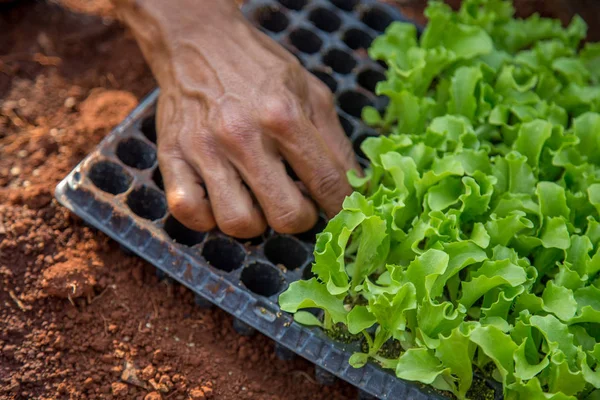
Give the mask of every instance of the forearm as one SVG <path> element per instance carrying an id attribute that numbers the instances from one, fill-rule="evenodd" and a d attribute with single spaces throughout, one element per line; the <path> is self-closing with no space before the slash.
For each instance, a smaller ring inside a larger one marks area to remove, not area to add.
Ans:
<path id="1" fill-rule="evenodd" d="M 132 30 L 144 55 L 159 83 L 181 81 L 181 74 L 186 72 L 177 70 L 185 67 L 195 69 L 198 76 L 207 71 L 203 55 L 219 53 L 223 56 L 227 56 L 213 46 L 222 46 L 227 41 L 236 42 L 234 38 L 251 34 L 251 28 L 241 13 L 236 0 L 180 0 L 168 2 L 161 0 L 112 0 L 120 17 Z M 212 63 L 220 61 L 216 58 Z M 206 79 L 214 79 L 213 75 Z"/>
<path id="2" fill-rule="evenodd" d="M 111 0 L 120 16 L 128 24 L 135 21 L 150 23 L 161 26 L 166 26 L 175 31 L 195 29 L 199 27 L 240 17 L 239 7 L 236 0 L 176 0 L 172 1 L 156 0 Z M 135 28 L 142 28 L 140 25 Z"/>

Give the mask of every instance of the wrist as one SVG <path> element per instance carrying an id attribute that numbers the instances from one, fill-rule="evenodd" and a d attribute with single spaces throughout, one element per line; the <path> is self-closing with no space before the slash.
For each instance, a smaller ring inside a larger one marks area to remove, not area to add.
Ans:
<path id="1" fill-rule="evenodd" d="M 174 59 L 181 56 L 183 48 L 189 49 L 191 43 L 197 49 L 203 49 L 214 46 L 217 37 L 245 35 L 250 27 L 239 9 L 238 0 L 180 0 L 169 2 L 162 0 L 111 0 L 115 4 L 118 14 L 131 29 L 146 59 L 159 82 L 163 83 L 167 75 L 172 77 Z"/>
<path id="2" fill-rule="evenodd" d="M 163 0 L 111 0 L 115 6 L 118 13 L 122 19 L 135 31 L 157 28 L 166 34 L 175 35 L 183 31 L 197 30 L 212 26 L 224 26 L 244 18 L 239 9 L 238 0 L 177 0 L 169 3 Z"/>

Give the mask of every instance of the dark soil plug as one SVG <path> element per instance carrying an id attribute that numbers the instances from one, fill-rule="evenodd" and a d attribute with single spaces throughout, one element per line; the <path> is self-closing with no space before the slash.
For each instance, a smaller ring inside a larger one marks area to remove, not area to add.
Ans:
<path id="1" fill-rule="evenodd" d="M 206 233 L 202 232 L 198 232 L 190 229 L 186 227 L 182 224 L 176 219 L 171 215 L 166 221 L 164 227 L 165 232 L 176 242 L 182 244 L 186 246 L 192 246 L 201 242 L 206 237 Z"/>
<path id="2" fill-rule="evenodd" d="M 352 11 L 357 4 L 358 4 L 360 0 L 330 0 L 332 4 L 333 4 L 337 7 L 345 11 Z"/>
<path id="3" fill-rule="evenodd" d="M 133 179 L 129 173 L 124 168 L 117 164 L 106 161 L 102 161 L 93 165 L 90 170 L 88 175 L 93 184 L 101 190 L 111 194 L 116 195 L 127 191 L 131 184 Z"/>
<path id="4" fill-rule="evenodd" d="M 330 67 L 336 72 L 340 74 L 349 74 L 353 70 L 357 63 L 352 55 L 342 50 L 337 49 L 333 49 L 323 56 L 323 63 Z"/>
<path id="5" fill-rule="evenodd" d="M 382 32 L 394 21 L 393 17 L 383 10 L 379 8 L 375 7 L 364 12 L 361 17 L 361 21 L 371 28 L 377 31 Z"/>
<path id="6" fill-rule="evenodd" d="M 321 30 L 329 33 L 334 32 L 339 29 L 341 23 L 341 19 L 333 12 L 325 8 L 318 8 L 310 12 L 308 19 L 312 22 L 314 26 Z"/>
<path id="7" fill-rule="evenodd" d="M 255 293 L 266 297 L 274 295 L 283 290 L 285 283 L 282 273 L 276 268 L 268 264 L 259 262 L 255 262 L 243 270 L 241 276 L 241 281 L 246 287 L 246 288 Z"/>
<path id="8" fill-rule="evenodd" d="M 202 254 L 208 263 L 215 268 L 226 272 L 230 272 L 242 266 L 245 258 L 246 253 L 243 246 L 233 240 L 219 237 L 210 240 L 206 242 L 202 251 Z"/>
<path id="9" fill-rule="evenodd" d="M 127 199 L 127 204 L 132 211 L 137 215 L 143 218 L 154 221 L 161 218 L 166 214 L 167 208 L 166 200 L 162 193 L 154 189 L 144 186 L 132 190 Z"/>
<path id="10" fill-rule="evenodd" d="M 343 40 L 346 45 L 350 48 L 354 50 L 361 49 L 368 49 L 374 39 L 371 35 L 364 31 L 356 28 L 352 28 L 345 32 L 343 36 Z"/>
<path id="11" fill-rule="evenodd" d="M 350 115 L 360 119 L 361 113 L 363 108 L 372 104 L 368 97 L 363 94 L 353 91 L 346 91 L 338 96 L 338 103 L 341 109 Z"/>
<path id="12" fill-rule="evenodd" d="M 308 250 L 296 239 L 288 236 L 276 236 L 268 240 L 264 248 L 265 255 L 269 261 L 276 265 L 282 265 L 289 270 L 294 270 L 305 264 L 309 256 Z"/>
<path id="13" fill-rule="evenodd" d="M 278 33 L 286 29 L 289 23 L 289 21 L 285 14 L 284 14 L 276 8 L 268 6 L 266 6 L 256 10 L 255 17 L 260 26 L 271 32 Z"/>
<path id="14" fill-rule="evenodd" d="M 137 169 L 146 169 L 152 167 L 156 161 L 156 152 L 154 148 L 143 141 L 133 138 L 123 140 L 117 147 L 116 152 L 118 157 L 124 164 Z"/>
<path id="15" fill-rule="evenodd" d="M 304 53 L 311 54 L 317 53 L 320 49 L 322 45 L 322 40 L 314 33 L 304 28 L 300 28 L 290 33 L 289 37 L 291 44 L 295 46 L 298 50 Z"/>
<path id="16" fill-rule="evenodd" d="M 358 74 L 357 81 L 359 85 L 373 93 L 375 92 L 375 89 L 378 82 L 385 80 L 385 75 L 382 73 L 374 70 L 368 69 Z"/>
<path id="17" fill-rule="evenodd" d="M 308 1 L 309 0 L 279 0 L 279 3 L 291 10 L 295 10 L 296 11 L 300 10 L 305 7 Z"/>

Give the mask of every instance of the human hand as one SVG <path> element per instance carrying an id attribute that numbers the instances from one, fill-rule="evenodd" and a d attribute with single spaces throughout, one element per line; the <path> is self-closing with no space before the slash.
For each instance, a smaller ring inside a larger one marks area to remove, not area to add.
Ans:
<path id="1" fill-rule="evenodd" d="M 165 2 L 161 0 L 143 1 L 121 0 L 116 2 L 121 15 L 132 29 L 161 88 L 157 111 L 158 157 L 170 211 L 181 223 L 194 230 L 207 231 L 217 226 L 226 234 L 243 238 L 259 236 L 268 225 L 280 233 L 298 233 L 310 229 L 317 220 L 317 207 L 305 194 L 309 194 L 330 217 L 338 212 L 345 196 L 352 193 L 344 172 L 351 169 L 359 170 L 351 145 L 338 121 L 331 92 L 322 82 L 301 67 L 296 58 L 248 23 L 232 0 L 217 0 Z M 283 159 L 288 162 L 303 184 L 295 183 L 286 173 Z"/>

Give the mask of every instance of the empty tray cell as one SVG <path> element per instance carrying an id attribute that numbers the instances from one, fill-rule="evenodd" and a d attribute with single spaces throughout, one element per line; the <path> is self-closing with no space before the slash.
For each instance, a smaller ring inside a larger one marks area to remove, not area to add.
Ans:
<path id="1" fill-rule="evenodd" d="M 207 241 L 203 247 L 202 254 L 208 263 L 215 268 L 226 272 L 230 272 L 242 266 L 244 262 L 246 254 L 244 247 L 234 240 L 221 237 L 217 237 Z"/>
<path id="2" fill-rule="evenodd" d="M 306 6 L 308 2 L 308 0 L 278 0 L 280 4 L 281 4 L 287 8 L 292 10 L 296 10 L 296 11 L 300 10 Z"/>
<path id="3" fill-rule="evenodd" d="M 372 104 L 368 97 L 361 93 L 354 91 L 348 91 L 341 93 L 338 97 L 338 103 L 341 109 L 350 115 L 359 118 L 361 117 L 362 108 L 366 106 L 372 105 Z"/>
<path id="4" fill-rule="evenodd" d="M 275 236 L 268 240 L 264 247 L 264 254 L 270 262 L 276 265 L 282 265 L 289 270 L 294 270 L 300 267 L 308 260 L 309 254 L 307 250 L 299 241 L 292 237 L 286 236 Z"/>
<path id="5" fill-rule="evenodd" d="M 342 74 L 349 74 L 353 70 L 357 63 L 352 55 L 342 50 L 338 49 L 332 49 L 326 53 L 323 57 L 323 63 L 332 68 L 336 72 Z"/>
<path id="6" fill-rule="evenodd" d="M 344 131 L 348 137 L 352 136 L 352 135 L 354 131 L 354 126 L 348 119 L 341 115 L 338 115 L 339 120 L 342 127 Z"/>
<path id="7" fill-rule="evenodd" d="M 285 287 L 285 280 L 280 270 L 268 264 L 260 262 L 254 262 L 247 267 L 242 271 L 241 278 L 242 283 L 251 291 L 257 294 L 268 297 L 278 293 Z"/>
<path id="8" fill-rule="evenodd" d="M 385 11 L 378 7 L 373 7 L 363 12 L 361 16 L 361 21 L 371 28 L 377 31 L 383 32 L 394 20 L 392 16 Z"/>
<path id="9" fill-rule="evenodd" d="M 150 145 L 140 140 L 133 138 L 129 138 L 120 142 L 117 147 L 116 153 L 118 157 L 124 164 L 137 169 L 146 169 L 152 167 L 156 161 L 156 153 L 154 148 Z"/>
<path id="10" fill-rule="evenodd" d="M 313 54 L 319 51 L 322 45 L 322 40 L 314 33 L 308 30 L 303 28 L 299 28 L 292 32 L 289 36 L 290 41 L 292 45 L 296 47 L 300 51 L 309 54 Z"/>
<path id="11" fill-rule="evenodd" d="M 157 220 L 163 217 L 167 210 L 167 206 L 165 198 L 161 192 L 146 186 L 141 186 L 132 191 L 127 198 L 127 204 L 133 213 L 141 217 L 150 220 Z"/>
<path id="12" fill-rule="evenodd" d="M 337 88 L 337 80 L 327 72 L 317 70 L 313 70 L 310 72 L 314 75 L 326 85 L 333 92 L 335 92 Z"/>
<path id="13" fill-rule="evenodd" d="M 289 21 L 285 14 L 275 7 L 266 6 L 256 10 L 255 15 L 256 20 L 260 26 L 271 32 L 278 33 L 286 29 L 289 23 Z"/>
<path id="14" fill-rule="evenodd" d="M 354 50 L 361 49 L 368 49 L 372 42 L 373 38 L 370 34 L 360 29 L 356 28 L 351 28 L 344 33 L 342 39 L 346 45 L 350 48 Z"/>
<path id="15" fill-rule="evenodd" d="M 187 246 L 192 246 L 202 242 L 206 235 L 206 233 L 202 232 L 198 232 L 190 229 L 185 226 L 172 216 L 169 216 L 166 221 L 164 227 L 165 232 L 177 243 Z"/>
<path id="16" fill-rule="evenodd" d="M 357 4 L 358 4 L 360 0 L 330 0 L 332 4 L 333 4 L 337 7 L 345 11 L 352 11 Z"/>
<path id="17" fill-rule="evenodd" d="M 325 8 L 318 8 L 311 11 L 308 18 L 313 24 L 315 26 L 319 29 L 326 32 L 334 32 L 340 28 L 341 24 L 341 19 L 333 12 Z"/>
<path id="18" fill-rule="evenodd" d="M 374 93 L 375 92 L 375 88 L 378 82 L 385 80 L 385 75 L 378 71 L 368 69 L 358 74 L 357 81 L 360 86 Z"/>
<path id="19" fill-rule="evenodd" d="M 316 235 L 324 230 L 327 224 L 326 220 L 323 216 L 319 216 L 319 217 L 315 225 L 309 230 L 305 232 L 295 235 L 299 239 L 306 242 L 312 243 L 316 243 Z"/>
<path id="20" fill-rule="evenodd" d="M 159 168 L 157 166 L 154 171 L 152 175 L 152 179 L 153 181 L 157 186 L 159 188 L 164 191 L 164 184 L 163 180 L 162 175 Z"/>
<path id="21" fill-rule="evenodd" d="M 158 142 L 157 141 L 157 132 L 155 122 L 155 115 L 151 115 L 143 119 L 142 123 L 141 124 L 141 130 L 148 140 L 154 143 Z"/>
<path id="22" fill-rule="evenodd" d="M 102 161 L 93 165 L 90 170 L 88 175 L 93 184 L 102 191 L 115 195 L 122 193 L 128 190 L 133 180 L 132 176 L 120 165 L 106 161 Z"/>

